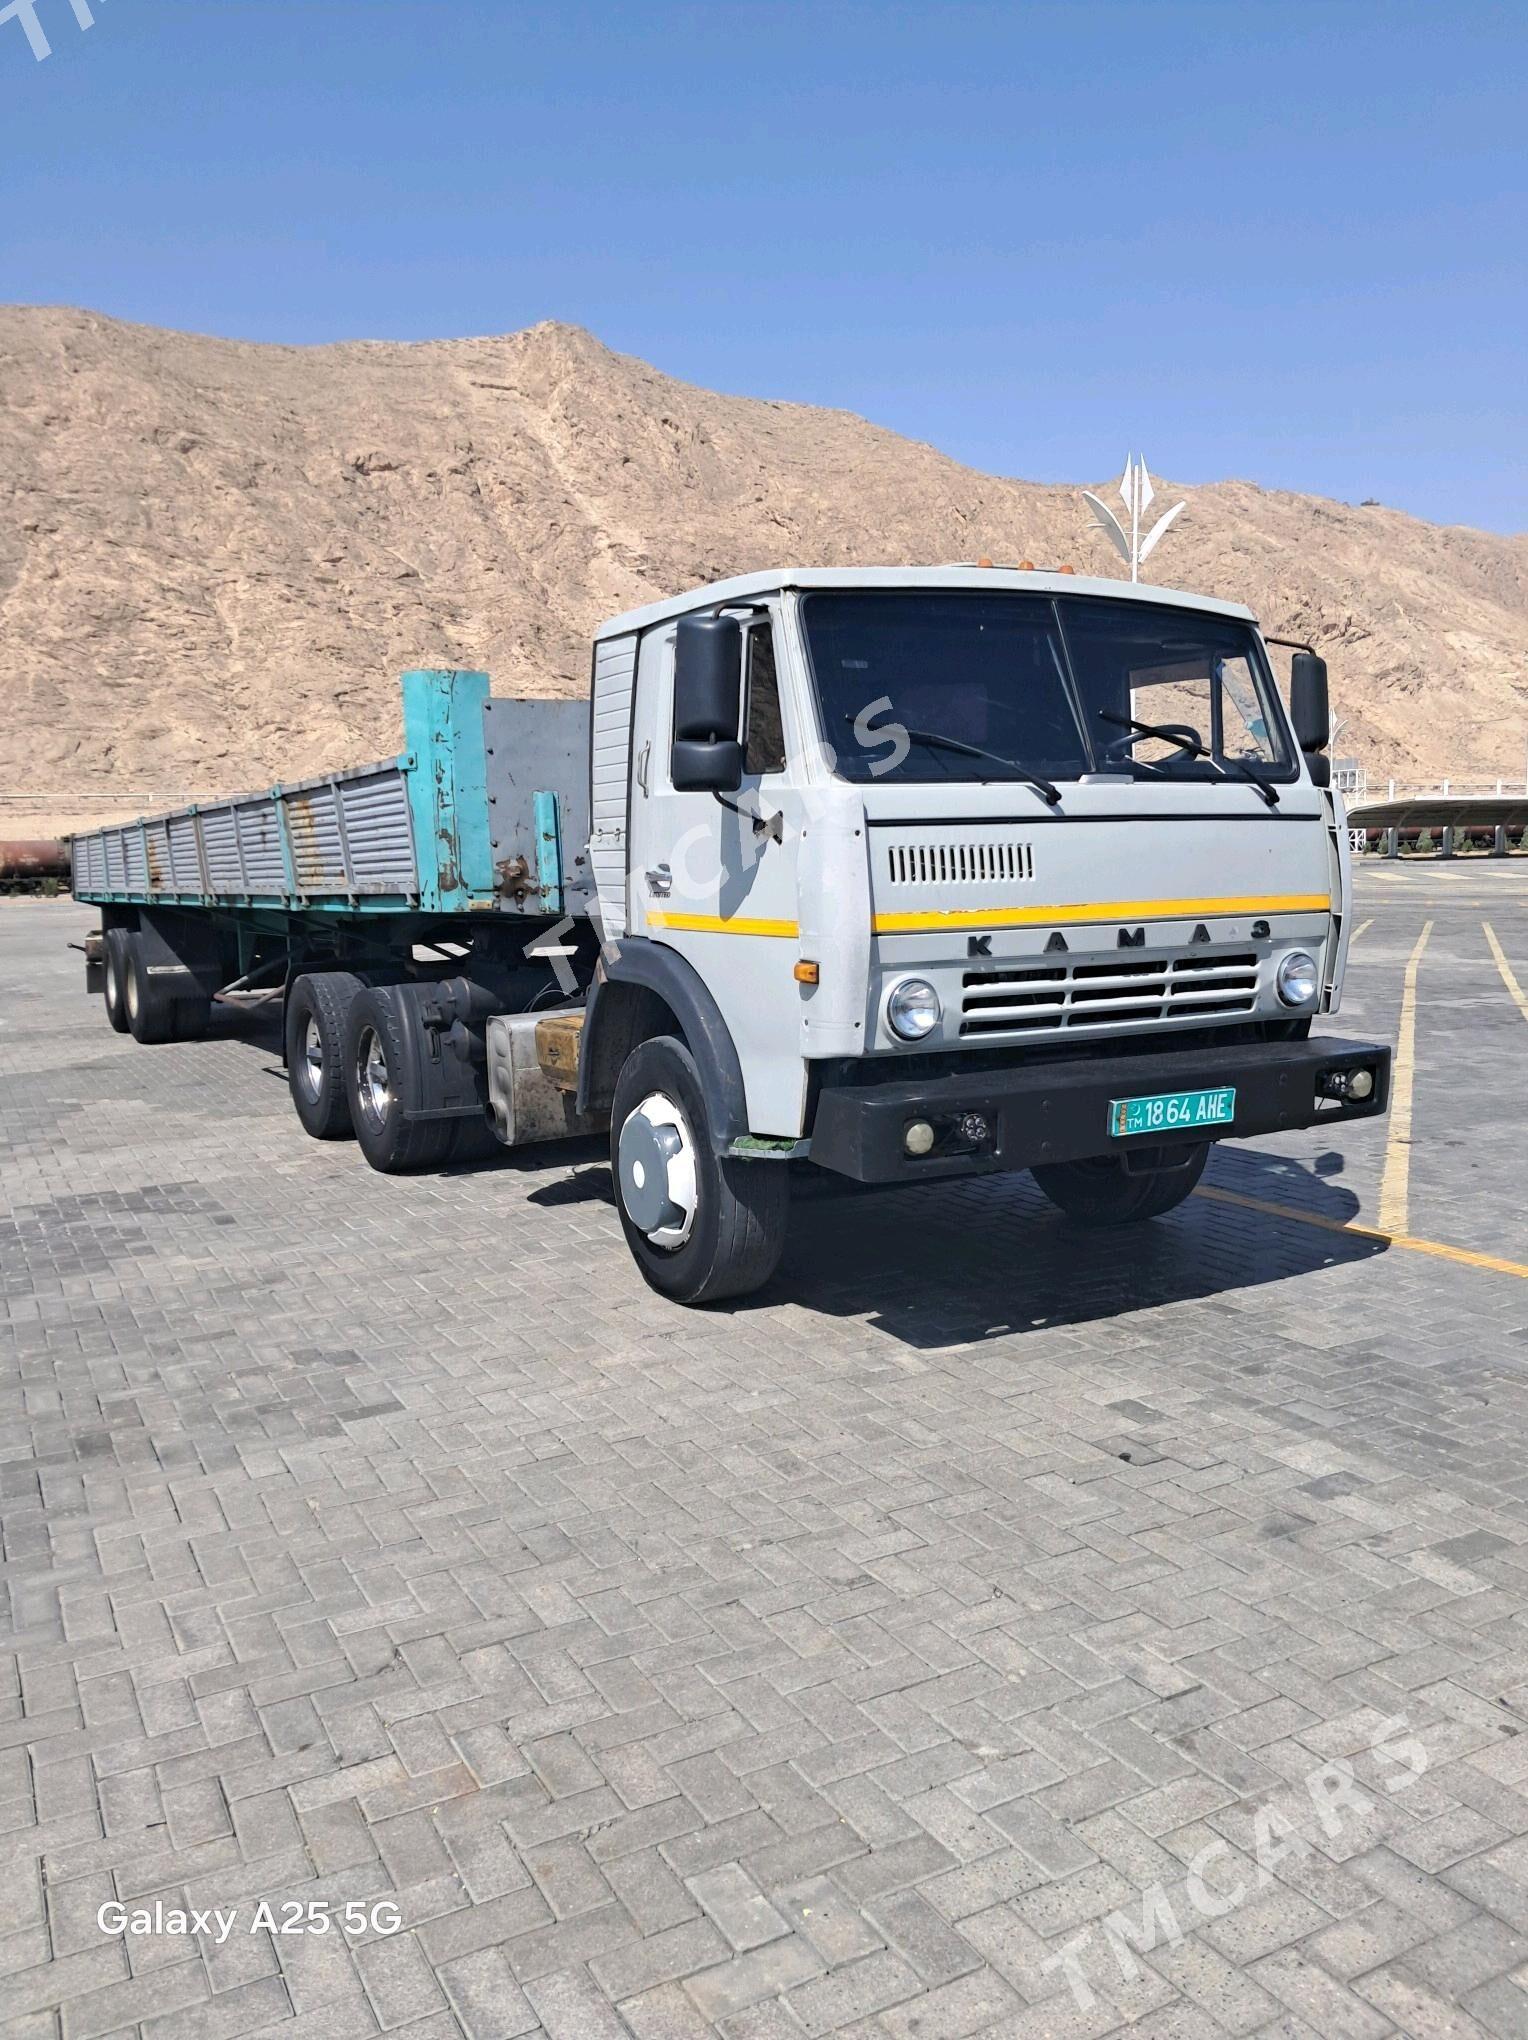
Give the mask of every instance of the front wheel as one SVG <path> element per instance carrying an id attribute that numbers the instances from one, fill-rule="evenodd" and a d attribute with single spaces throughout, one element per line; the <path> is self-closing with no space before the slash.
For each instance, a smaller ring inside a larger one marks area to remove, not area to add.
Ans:
<path id="1" fill-rule="evenodd" d="M 1140 1221 L 1163 1215 L 1185 1201 L 1202 1177 L 1211 1143 L 1201 1142 L 1188 1147 L 1163 1150 L 1175 1166 L 1143 1173 L 1127 1173 L 1123 1157 L 1107 1156 L 1080 1161 L 1036 1166 L 1030 1171 L 1042 1192 L 1071 1218 L 1086 1226 L 1103 1227 Z"/>
<path id="2" fill-rule="evenodd" d="M 617 1205 L 628 1244 L 648 1284 L 674 1301 L 695 1306 L 754 1292 L 772 1275 L 784 1247 L 790 1186 L 786 1167 L 775 1161 L 745 1161 L 715 1154 L 703 1088 L 691 1053 L 679 1039 L 664 1035 L 639 1044 L 620 1071 L 612 1102 L 611 1157 Z"/>

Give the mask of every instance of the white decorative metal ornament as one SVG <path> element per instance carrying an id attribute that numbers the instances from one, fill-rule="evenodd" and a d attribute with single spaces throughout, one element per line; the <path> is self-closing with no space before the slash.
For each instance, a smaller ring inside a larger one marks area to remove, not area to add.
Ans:
<path id="1" fill-rule="evenodd" d="M 1143 458 L 1128 455 L 1118 493 L 1130 518 L 1128 533 L 1118 517 L 1097 495 L 1087 489 L 1080 492 L 1093 511 L 1095 526 L 1102 530 L 1129 567 L 1131 582 L 1138 582 L 1141 563 L 1147 558 L 1187 504 L 1181 500 L 1171 507 L 1143 538 L 1141 531 L 1142 520 L 1156 494 Z"/>

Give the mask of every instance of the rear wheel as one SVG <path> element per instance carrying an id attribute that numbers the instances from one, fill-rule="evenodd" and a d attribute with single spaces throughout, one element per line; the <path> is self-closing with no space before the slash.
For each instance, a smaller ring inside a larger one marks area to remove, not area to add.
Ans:
<path id="1" fill-rule="evenodd" d="M 1139 1173 L 1127 1173 L 1123 1157 L 1106 1156 L 1075 1162 L 1034 1166 L 1031 1172 L 1037 1184 L 1052 1202 L 1081 1225 L 1104 1227 L 1155 1218 L 1175 1208 L 1189 1196 L 1202 1176 L 1211 1144 L 1203 1141 L 1186 1148 L 1163 1150 L 1176 1166 Z"/>
<path id="2" fill-rule="evenodd" d="M 772 1275 L 783 1249 L 788 1214 L 789 1176 L 784 1165 L 715 1155 L 700 1075 L 687 1048 L 672 1036 L 642 1042 L 628 1058 L 615 1085 L 611 1122 L 611 1155 L 617 1205 L 629 1247 L 649 1285 L 677 1302 L 694 1305 L 752 1293 Z"/>
<path id="3" fill-rule="evenodd" d="M 147 945 L 141 932 L 134 932 L 128 936 L 124 975 L 124 1001 L 128 1027 L 135 1041 L 145 1045 L 169 1042 L 175 1038 L 177 1030 L 177 1002 L 169 989 L 166 977 L 151 974 Z"/>
<path id="4" fill-rule="evenodd" d="M 110 1026 L 119 1033 L 127 1032 L 129 1024 L 126 1003 L 126 974 L 129 931 L 112 927 L 105 932 L 103 961 L 104 969 L 103 995 L 106 1014 Z"/>
<path id="5" fill-rule="evenodd" d="M 381 986 L 360 990 L 351 1001 L 344 1029 L 344 1077 L 352 1125 L 363 1154 L 372 1167 L 384 1173 L 404 1173 L 436 1166 L 446 1159 L 456 1142 L 456 1120 L 415 1120 L 405 1116 L 420 1105 L 405 1042 L 396 987 Z"/>
<path id="6" fill-rule="evenodd" d="M 295 982 L 288 997 L 285 1024 L 285 1050 L 289 1088 L 294 1108 L 305 1130 L 317 1140 L 351 1139 L 355 1132 L 345 1079 L 345 1025 L 351 1002 L 363 988 L 362 980 L 352 972 L 327 971 L 301 975 Z"/>

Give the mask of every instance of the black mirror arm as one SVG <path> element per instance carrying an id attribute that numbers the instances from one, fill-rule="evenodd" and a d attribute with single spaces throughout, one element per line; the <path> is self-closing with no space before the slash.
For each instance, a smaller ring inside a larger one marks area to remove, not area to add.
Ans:
<path id="1" fill-rule="evenodd" d="M 719 804 L 740 818 L 751 822 L 755 837 L 766 837 L 777 843 L 783 842 L 783 810 L 779 810 L 766 820 L 758 813 L 728 799 L 719 792 L 714 792 L 713 797 Z"/>

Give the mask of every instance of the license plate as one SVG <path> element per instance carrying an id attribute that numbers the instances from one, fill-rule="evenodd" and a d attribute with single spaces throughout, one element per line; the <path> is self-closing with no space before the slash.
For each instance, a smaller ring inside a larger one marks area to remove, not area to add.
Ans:
<path id="1" fill-rule="evenodd" d="M 1231 1123 L 1234 1119 L 1236 1091 L 1231 1087 L 1166 1094 L 1110 1101 L 1108 1131 L 1113 1138 L 1157 1134 Z"/>

